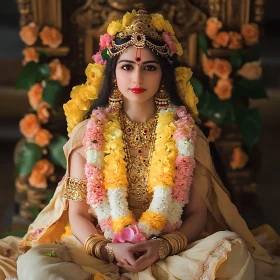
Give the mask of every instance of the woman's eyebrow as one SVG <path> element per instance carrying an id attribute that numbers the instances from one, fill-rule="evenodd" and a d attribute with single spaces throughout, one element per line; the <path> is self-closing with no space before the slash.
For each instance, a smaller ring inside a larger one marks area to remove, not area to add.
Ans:
<path id="1" fill-rule="evenodd" d="M 120 60 L 118 63 L 118 64 L 122 62 L 124 62 L 136 64 L 136 62 L 135 61 L 127 60 L 123 59 L 125 60 Z M 141 64 L 143 64 L 154 63 L 159 64 L 159 62 L 154 60 L 148 60 L 150 61 L 146 61 Z"/>

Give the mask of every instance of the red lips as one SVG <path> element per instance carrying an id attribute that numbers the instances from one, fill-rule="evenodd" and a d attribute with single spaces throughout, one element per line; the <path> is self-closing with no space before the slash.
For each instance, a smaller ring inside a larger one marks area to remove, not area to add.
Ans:
<path id="1" fill-rule="evenodd" d="M 139 94 L 143 93 L 146 89 L 144 88 L 130 88 L 131 91 L 135 94 Z"/>

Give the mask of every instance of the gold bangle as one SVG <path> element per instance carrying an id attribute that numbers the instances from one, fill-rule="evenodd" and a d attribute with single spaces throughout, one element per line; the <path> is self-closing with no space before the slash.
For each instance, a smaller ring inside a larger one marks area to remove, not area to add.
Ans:
<path id="1" fill-rule="evenodd" d="M 111 246 L 110 247 L 110 243 L 107 243 L 107 245 L 105 247 L 107 253 L 108 259 L 109 262 L 112 263 L 115 261 L 115 258 L 113 250 Z"/>
<path id="2" fill-rule="evenodd" d="M 95 256 L 100 259 L 106 261 L 106 258 L 103 257 L 101 253 L 101 249 L 103 245 L 105 247 L 108 242 L 104 240 L 102 240 L 98 242 L 95 247 Z"/>
<path id="3" fill-rule="evenodd" d="M 167 241 L 168 242 L 169 242 L 171 248 L 170 253 L 172 255 L 178 254 L 186 249 L 188 243 L 187 240 L 186 236 L 182 233 L 177 231 L 172 233 L 171 233 L 160 236 Z"/>
<path id="4" fill-rule="evenodd" d="M 99 234 L 94 234 L 90 236 L 89 236 L 84 243 L 84 247 L 88 254 L 91 255 L 95 255 L 95 248 L 98 242 L 102 241 L 107 239 L 103 236 Z"/>
<path id="5" fill-rule="evenodd" d="M 159 258 L 160 260 L 164 260 L 170 253 L 170 247 L 167 241 L 161 238 L 157 238 L 159 241 L 160 239 L 160 244 L 158 248 Z"/>

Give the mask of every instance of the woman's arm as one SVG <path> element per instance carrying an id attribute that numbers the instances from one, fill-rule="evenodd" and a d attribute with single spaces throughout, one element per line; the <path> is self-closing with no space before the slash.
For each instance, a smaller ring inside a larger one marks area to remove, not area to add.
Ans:
<path id="1" fill-rule="evenodd" d="M 199 236 L 203 230 L 205 226 L 207 218 L 207 208 L 205 204 L 205 203 L 201 197 L 197 192 L 194 187 L 193 187 L 190 194 L 189 203 L 184 209 L 183 218 L 183 223 L 181 227 L 178 231 L 182 232 L 187 238 L 189 244 L 190 243 L 196 240 Z"/>
<path id="2" fill-rule="evenodd" d="M 89 236 L 93 234 L 98 233 L 95 227 L 90 220 L 90 216 L 88 212 L 90 206 L 84 201 L 77 201 L 69 200 L 69 220 L 72 232 L 83 244 Z M 86 178 L 84 170 L 84 166 L 86 162 L 84 157 L 81 155 L 82 147 L 76 149 L 71 153 L 69 161 L 70 166 L 69 167 L 69 171 L 70 177 L 85 180 Z"/>

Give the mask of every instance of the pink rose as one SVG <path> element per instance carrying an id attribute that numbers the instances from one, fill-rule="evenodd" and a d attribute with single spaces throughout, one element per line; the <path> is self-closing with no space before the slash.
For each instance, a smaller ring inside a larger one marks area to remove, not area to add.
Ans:
<path id="1" fill-rule="evenodd" d="M 186 108 L 184 106 L 180 106 L 178 110 L 176 112 L 177 116 L 180 118 L 186 117 L 187 115 Z"/>
<path id="2" fill-rule="evenodd" d="M 166 31 L 164 32 L 163 33 L 163 38 L 166 43 L 167 44 L 169 48 L 172 53 L 177 53 L 178 50 L 177 49 L 175 41 L 173 40 L 170 32 Z"/>
<path id="3" fill-rule="evenodd" d="M 108 34 L 103 34 L 105 35 L 100 35 L 100 41 L 99 45 L 100 47 L 100 51 L 102 51 L 104 49 L 109 47 L 111 43 L 114 38 L 115 37 Z"/>
<path id="4" fill-rule="evenodd" d="M 142 242 L 146 240 L 145 236 L 141 233 L 140 234 L 138 227 L 135 225 L 131 225 L 133 226 L 126 227 L 116 234 L 115 235 L 113 239 L 113 243 L 124 243 L 129 242 L 134 244 Z"/>
<path id="5" fill-rule="evenodd" d="M 92 56 L 92 59 L 97 63 L 99 63 L 105 65 L 107 64 L 107 62 L 105 59 L 104 61 L 101 55 L 101 52 L 100 51 L 98 52 Z"/>

